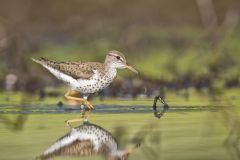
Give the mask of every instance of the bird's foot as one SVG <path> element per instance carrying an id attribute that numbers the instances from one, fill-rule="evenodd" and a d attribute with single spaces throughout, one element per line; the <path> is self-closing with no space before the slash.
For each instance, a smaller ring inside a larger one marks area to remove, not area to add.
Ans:
<path id="1" fill-rule="evenodd" d="M 66 126 L 70 128 L 71 130 L 72 128 L 72 127 L 69 121 L 70 120 L 65 120 L 65 122 Z"/>
<path id="2" fill-rule="evenodd" d="M 72 127 L 71 123 L 76 122 L 83 121 L 83 119 L 81 118 L 77 119 L 66 120 L 65 122 L 67 126 L 71 129 Z"/>

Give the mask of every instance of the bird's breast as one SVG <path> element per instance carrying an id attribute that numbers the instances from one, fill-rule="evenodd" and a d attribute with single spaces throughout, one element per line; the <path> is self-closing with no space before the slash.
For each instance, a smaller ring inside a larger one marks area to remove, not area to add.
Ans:
<path id="1" fill-rule="evenodd" d="M 84 79 L 78 80 L 78 83 L 74 86 L 73 87 L 74 89 L 79 91 L 80 92 L 85 94 L 89 94 L 98 92 L 102 90 L 108 86 L 109 86 L 112 81 L 113 81 L 116 76 L 117 72 L 113 70 L 110 70 L 104 73 L 100 73 L 99 71 L 95 70 L 94 69 L 94 74 L 90 79 L 82 80 Z"/>

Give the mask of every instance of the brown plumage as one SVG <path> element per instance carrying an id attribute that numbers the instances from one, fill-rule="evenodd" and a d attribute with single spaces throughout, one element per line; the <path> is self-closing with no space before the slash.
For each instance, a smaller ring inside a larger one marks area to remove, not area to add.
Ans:
<path id="1" fill-rule="evenodd" d="M 41 155 L 37 158 L 42 160 L 46 160 L 57 156 L 88 156 L 99 155 L 103 156 L 107 160 L 125 160 L 127 159 L 129 155 L 137 146 L 127 150 L 120 150 L 119 151 L 117 142 L 110 132 L 107 131 L 103 128 L 95 124 L 86 123 L 76 128 L 72 128 L 70 132 L 58 140 L 47 150 Z"/>
<path id="2" fill-rule="evenodd" d="M 101 63 L 95 62 L 75 62 L 71 61 L 63 62 L 62 61 L 56 62 L 58 61 L 49 60 L 46 58 L 33 58 L 33 62 L 34 61 L 42 65 L 46 65 L 59 71 L 65 74 L 70 76 L 75 79 L 88 79 L 92 77 L 94 73 L 93 70 L 99 69 L 97 70 L 103 71 L 105 70 L 105 66 Z"/>
<path id="3" fill-rule="evenodd" d="M 56 151 L 46 155 L 39 156 L 38 158 L 42 160 L 44 160 L 57 156 L 87 156 L 92 155 L 97 153 L 93 153 L 93 147 L 92 143 L 88 140 L 84 140 L 80 141 L 81 140 L 77 140 L 72 143 L 73 144 L 67 145 L 65 146 Z"/>
<path id="4" fill-rule="evenodd" d="M 106 56 L 104 63 L 94 62 L 75 62 L 77 61 L 69 62 L 71 61 L 65 62 L 60 62 L 49 60 L 45 58 L 33 58 L 33 62 L 34 61 L 40 64 L 45 68 L 51 72 L 55 77 L 62 81 L 69 86 L 71 90 L 75 91 L 80 93 L 82 97 L 80 98 L 73 97 L 70 95 L 70 91 L 65 94 L 65 97 L 69 100 L 73 100 L 82 102 L 86 106 L 90 109 L 93 109 L 93 107 L 87 100 L 89 95 L 100 91 L 107 87 L 113 81 L 117 74 L 117 69 L 122 69 L 127 68 L 136 73 L 138 72 L 132 67 L 128 65 L 124 55 L 120 52 L 114 50 L 109 52 Z M 72 121 L 67 121 L 68 124 Z M 84 118 L 87 119 L 87 117 Z"/>
<path id="5" fill-rule="evenodd" d="M 69 85 L 72 90 L 77 91 L 86 96 L 93 93 L 97 92 L 103 89 L 109 85 L 113 80 L 116 76 L 117 72 L 117 69 L 122 69 L 127 68 L 137 73 L 137 71 L 133 68 L 127 64 L 125 57 L 121 52 L 115 51 L 110 51 L 107 55 L 104 63 L 94 62 L 78 62 L 74 61 L 60 62 L 55 61 L 46 59 L 47 58 L 33 58 L 33 61 L 40 64 L 47 69 L 55 76 Z M 96 88 L 91 88 L 94 86 Z"/>

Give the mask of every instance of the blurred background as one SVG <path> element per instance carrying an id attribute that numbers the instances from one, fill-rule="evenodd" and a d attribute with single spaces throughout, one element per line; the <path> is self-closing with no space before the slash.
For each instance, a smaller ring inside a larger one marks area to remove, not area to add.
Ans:
<path id="1" fill-rule="evenodd" d="M 0 120 L 5 138 L 0 145 L 0 152 L 5 159 L 32 159 L 33 155 L 39 153 L 58 137 L 54 132 L 51 138 L 46 138 L 44 142 L 39 145 L 37 139 L 45 137 L 34 137 L 33 134 L 41 132 L 47 135 L 53 126 L 48 124 L 47 119 L 37 115 L 43 113 L 59 113 L 48 123 L 59 122 L 58 136 L 63 135 L 64 127 L 63 121 L 76 114 L 65 115 L 67 107 L 62 97 L 67 88 L 58 80 L 42 67 L 31 61 L 31 57 L 46 57 L 53 60 L 65 61 L 69 60 L 78 61 L 96 61 L 103 62 L 107 52 L 111 50 L 118 50 L 125 54 L 129 63 L 140 72 L 139 77 L 127 71 L 121 71 L 118 77 L 110 87 L 99 93 L 99 97 L 93 98 L 93 104 L 100 105 L 123 105 L 131 108 L 125 112 L 138 112 L 137 106 L 146 106 L 146 114 L 142 110 L 141 114 L 150 119 L 152 118 L 151 108 L 153 97 L 159 94 L 170 104 L 170 110 L 160 125 L 161 135 L 167 135 L 176 140 L 166 142 L 158 148 L 164 148 L 166 155 L 161 159 L 176 159 L 172 153 L 180 154 L 177 159 L 240 159 L 239 143 L 240 135 L 239 121 L 240 89 L 240 30 L 239 26 L 240 14 L 240 0 L 131 0 L 127 1 L 113 0 L 93 0 L 89 1 L 83 0 L 40 0 L 0 0 Z M 144 153 L 157 160 L 162 153 L 148 148 L 139 155 Z M 6 146 L 16 147 L 14 151 L 21 148 L 25 154 L 19 153 L 14 156 L 9 153 Z M 114 125 L 98 117 L 98 121 L 109 130 L 114 130 Z M 24 143 L 31 138 L 35 144 L 40 146 L 29 153 L 29 144 Z M 201 123 L 197 138 L 201 143 L 190 138 L 192 130 L 196 130 Z M 14 139 L 16 130 L 21 130 L 22 140 L 17 143 Z M 180 119 L 185 122 L 185 127 L 178 128 Z M 133 126 L 138 128 L 147 122 L 143 120 L 142 124 Z M 208 143 L 213 137 L 214 141 L 209 145 Z M 141 120 L 139 112 L 136 119 Z M 177 131 L 181 136 L 172 134 Z M 221 127 L 212 127 L 219 123 Z M 227 141 L 233 137 L 231 144 Z M 202 141 L 202 137 L 209 138 Z M 229 146 L 224 150 L 222 146 Z M 169 113 L 170 120 L 166 119 Z M 207 150 L 206 155 L 201 154 Z M 121 109 L 117 107 L 116 112 Z M 200 146 L 195 146 L 197 142 Z M 37 122 L 37 126 L 33 123 Z"/>
<path id="2" fill-rule="evenodd" d="M 162 0 L 158 1 L 153 0 L 149 1 L 112 1 L 108 0 L 96 1 L 85 1 L 73 0 L 68 2 L 64 1 L 44 1 L 39 2 L 34 0 L 8 1 L 1 0 L 0 13 L 0 50 L 1 62 L 0 85 L 2 90 L 27 90 L 36 91 L 51 85 L 62 84 L 41 67 L 33 63 L 30 58 L 43 56 L 52 59 L 61 60 L 104 61 L 105 54 L 110 50 L 115 49 L 124 53 L 131 64 L 135 66 L 140 72 L 141 79 L 134 81 L 134 77 L 124 72 L 124 77 L 127 77 L 128 81 L 123 82 L 121 78 L 115 81 L 115 88 L 118 87 L 124 90 L 125 85 L 135 88 L 125 92 L 138 92 L 136 93 L 128 93 L 134 96 L 145 91 L 138 88 L 144 83 L 151 93 L 152 89 L 159 89 L 159 87 L 165 87 L 169 89 L 179 89 L 192 87 L 200 90 L 204 87 L 213 93 L 216 86 L 226 88 L 239 87 L 239 80 L 240 56 L 239 33 L 239 2 L 235 0 L 226 1 L 222 0 L 183 0 L 180 2 L 174 0 L 166 1 Z M 111 95 L 117 94 L 112 91 Z M 142 91 L 134 91 L 138 89 Z"/>

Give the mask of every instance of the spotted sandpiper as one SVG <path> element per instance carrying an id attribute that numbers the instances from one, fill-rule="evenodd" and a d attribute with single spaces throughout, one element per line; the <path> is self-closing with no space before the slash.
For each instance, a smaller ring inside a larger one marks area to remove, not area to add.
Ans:
<path id="1" fill-rule="evenodd" d="M 100 91 L 107 87 L 113 81 L 117 74 L 117 69 L 124 69 L 126 68 L 136 73 L 138 73 L 134 68 L 127 64 L 126 57 L 120 52 L 115 50 L 111 50 L 106 56 L 104 63 L 94 62 L 75 62 L 77 61 L 60 62 L 49 60 L 45 58 L 33 58 L 32 60 L 40 64 L 47 69 L 56 77 L 66 83 L 71 89 L 65 94 L 65 98 L 69 100 L 74 100 L 79 101 L 83 104 L 90 110 L 94 109 L 93 108 L 92 104 L 87 100 L 89 95 Z M 82 97 L 80 98 L 71 96 L 71 92 L 79 92 Z M 79 121 L 82 119 L 74 119 L 72 120 L 68 120 L 65 122 L 69 123 Z M 83 114 L 83 119 L 87 120 L 87 115 L 86 118 Z"/>
<path id="2" fill-rule="evenodd" d="M 58 140 L 48 149 L 41 155 L 36 158 L 43 160 L 51 159 L 54 158 L 58 156 L 79 156 L 79 157 L 83 156 L 87 156 L 100 155 L 104 156 L 106 160 L 127 160 L 130 155 L 131 154 L 141 145 L 137 144 L 137 145 L 127 148 L 129 149 L 120 150 L 117 141 L 113 135 L 109 132 L 103 128 L 97 125 L 88 123 L 85 123 L 76 128 L 72 128 L 70 132 Z"/>

